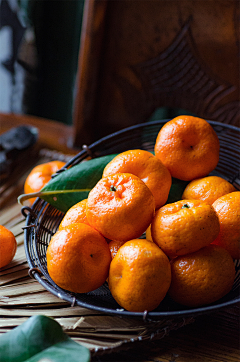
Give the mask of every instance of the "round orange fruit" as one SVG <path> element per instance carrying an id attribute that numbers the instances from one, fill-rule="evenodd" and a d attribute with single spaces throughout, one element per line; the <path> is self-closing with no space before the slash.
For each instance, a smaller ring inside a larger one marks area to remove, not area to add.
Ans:
<path id="1" fill-rule="evenodd" d="M 59 226 L 59 230 L 73 223 L 83 223 L 88 224 L 86 213 L 86 209 L 87 199 L 84 199 L 71 207 L 66 213 L 63 218 Z"/>
<path id="2" fill-rule="evenodd" d="M 155 201 L 151 192 L 144 182 L 138 177 L 132 174 L 126 173 L 119 173 L 102 178 L 89 193 L 86 211 L 87 217 L 89 224 L 97 230 L 106 238 L 112 240 L 126 241 L 135 238 L 140 237 L 152 221 L 155 211 Z"/>
<path id="3" fill-rule="evenodd" d="M 197 307 L 215 302 L 227 294 L 232 288 L 235 276 L 235 267 L 232 259 L 227 250 L 219 246 L 211 244 L 195 252 L 175 258 L 171 262 L 172 279 L 168 294 L 176 302 L 189 307 Z"/>
<path id="4" fill-rule="evenodd" d="M 126 241 L 121 241 L 113 240 L 108 243 L 112 259 L 114 258 L 116 254 L 119 249 Z"/>
<path id="5" fill-rule="evenodd" d="M 184 116 L 179 116 L 166 123 L 160 130 L 157 136 L 155 144 L 155 154 L 169 170 L 173 178 L 188 181 L 208 175 L 212 171 L 214 170 L 218 163 L 220 146 L 218 137 L 212 126 L 204 119 L 196 117 L 182 115 Z"/>
<path id="6" fill-rule="evenodd" d="M 171 281 L 171 270 L 170 263 L 167 257 L 157 245 L 145 239 L 134 239 L 129 241 L 128 241 L 121 246 L 110 264 L 109 277 L 108 281 L 110 290 L 117 303 L 128 311 L 137 312 L 141 312 L 154 310 L 161 302 L 164 298 L 169 288 Z"/>
<path id="7" fill-rule="evenodd" d="M 62 168 L 65 164 L 64 162 L 56 160 L 48 162 L 36 166 L 33 168 L 27 177 L 24 184 L 24 190 L 25 194 L 28 194 L 37 192 L 41 190 L 50 180 L 53 174 L 55 173 Z M 28 200 L 31 205 L 35 200 L 35 198 L 32 198 Z"/>
<path id="8" fill-rule="evenodd" d="M 161 161 L 148 151 L 139 149 L 134 149 L 123 152 L 118 155 L 111 161 L 107 164 L 103 172 L 103 177 L 104 177 L 118 173 L 130 173 L 135 175 L 139 177 L 149 188 L 153 195 L 155 199 L 155 205 L 156 209 L 165 204 L 168 198 L 169 193 L 171 186 L 172 181 L 171 174 Z"/>
<path id="9" fill-rule="evenodd" d="M 4 226 L 0 225 L 0 268 L 2 268 L 6 266 L 11 262 L 15 255 L 17 248 L 17 243 L 14 234 Z"/>
<path id="10" fill-rule="evenodd" d="M 212 205 L 216 212 L 218 216 L 220 224 L 220 232 L 216 239 L 215 239 L 213 243 L 221 246 L 228 250 L 233 259 L 240 259 L 240 191 L 236 191 L 218 198 Z"/>
<path id="11" fill-rule="evenodd" d="M 203 178 L 192 180 L 186 187 L 182 195 L 182 199 L 197 199 L 202 200 L 210 204 L 211 204 L 215 201 L 220 197 L 226 194 L 236 191 L 236 188 L 229 182 L 223 178 L 218 176 L 208 176 Z"/>
<path id="12" fill-rule="evenodd" d="M 48 271 L 50 276 L 55 283 L 62 288 L 75 293 L 86 293 L 94 290 L 100 287 L 107 279 L 111 260 L 111 257 L 108 244 L 102 235 L 96 230 L 90 226 L 83 223 L 74 223 L 56 232 L 51 239 L 46 254 Z"/>
<path id="13" fill-rule="evenodd" d="M 203 247 L 208 245 L 214 241 L 219 233 L 220 227 L 218 217 L 212 205 L 210 205 L 200 200 L 181 200 L 174 203 L 165 205 L 157 211 L 155 216 L 151 225 L 151 232 L 153 241 L 171 258 L 196 251 Z"/>
<path id="14" fill-rule="evenodd" d="M 145 233 L 146 237 L 146 239 L 152 242 L 153 242 L 151 231 L 151 224 L 150 224 Z"/>

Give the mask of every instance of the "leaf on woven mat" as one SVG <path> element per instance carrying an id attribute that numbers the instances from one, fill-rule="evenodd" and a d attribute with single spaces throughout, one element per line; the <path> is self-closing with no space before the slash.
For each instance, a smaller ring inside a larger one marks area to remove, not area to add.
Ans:
<path id="1" fill-rule="evenodd" d="M 78 202 L 88 197 L 89 192 L 101 178 L 104 169 L 108 162 L 109 162 L 117 155 L 113 154 L 92 159 L 78 164 L 60 173 L 49 181 L 38 194 L 20 195 L 18 199 L 20 203 L 31 197 L 36 196 L 40 197 L 59 210 L 65 212 L 72 206 Z"/>
<path id="2" fill-rule="evenodd" d="M 65 333 L 59 323 L 53 319 L 45 316 L 40 315 L 31 317 L 23 323 L 9 332 L 2 335 L 0 335 L 0 342 L 1 358 L 6 362 L 24 362 L 28 361 L 34 362 L 46 360 L 54 362 L 64 362 L 67 360 L 74 362 L 89 362 L 91 357 L 89 350 L 73 340 Z"/>

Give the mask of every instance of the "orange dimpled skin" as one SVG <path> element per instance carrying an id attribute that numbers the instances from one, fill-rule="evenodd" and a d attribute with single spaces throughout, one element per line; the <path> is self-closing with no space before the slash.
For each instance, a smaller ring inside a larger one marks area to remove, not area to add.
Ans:
<path id="1" fill-rule="evenodd" d="M 139 177 L 149 188 L 153 195 L 155 199 L 155 205 L 156 209 L 165 204 L 168 198 L 168 196 L 171 186 L 172 180 L 170 172 L 168 170 L 159 159 L 149 152 L 144 150 L 138 149 L 129 150 L 119 154 L 109 163 L 108 163 L 103 172 L 103 177 L 104 177 L 118 173 L 130 173 L 135 175 Z"/>
<path id="2" fill-rule="evenodd" d="M 197 117 L 189 116 L 179 116 L 166 123 L 160 130 L 156 139 L 155 146 L 155 154 L 169 170 L 172 176 L 178 179 L 188 181 L 208 175 L 217 166 L 219 159 L 219 154 L 220 146 L 218 136 L 210 124 L 205 120 Z"/>
<path id="3" fill-rule="evenodd" d="M 86 211 L 86 207 L 87 199 L 85 199 L 74 205 L 67 211 L 62 220 L 59 226 L 59 230 L 73 223 L 82 223 L 89 224 L 87 220 Z"/>
<path id="4" fill-rule="evenodd" d="M 171 270 L 170 263 L 167 257 L 160 249 L 157 245 L 145 239 L 136 239 L 125 242 L 127 243 L 121 246 L 110 264 L 109 277 L 109 288 L 113 296 L 117 303 L 128 311 L 137 312 L 141 312 L 154 310 L 161 302 L 164 298 L 169 288 L 171 281 Z"/>
<path id="5" fill-rule="evenodd" d="M 89 224 L 97 230 L 106 238 L 113 240 L 126 241 L 135 238 L 140 237 L 152 221 L 155 211 L 155 200 L 150 190 L 140 178 L 132 174 L 124 173 L 118 173 L 101 179 L 90 192 L 88 196 L 87 209 L 87 217 Z"/>
<path id="6" fill-rule="evenodd" d="M 172 204 L 168 204 L 157 210 L 156 214 L 151 225 L 152 240 L 171 258 L 193 252 L 213 242 L 219 233 L 220 227 L 218 217 L 213 207 L 200 200 L 181 200 Z"/>
<path id="7" fill-rule="evenodd" d="M 57 232 L 52 238 L 48 247 L 46 255 L 47 259 L 47 267 L 50 276 L 55 283 L 62 288 L 75 293 L 86 293 L 94 290 L 101 286 L 107 279 L 111 258 L 108 244 L 102 235 L 97 231 L 88 225 L 81 223 L 76 223 L 68 226 Z"/>
<path id="8" fill-rule="evenodd" d="M 221 177 L 217 176 L 208 176 L 203 178 L 193 180 L 187 185 L 182 195 L 182 199 L 197 199 L 202 200 L 212 205 L 214 201 L 216 201 L 220 197 L 226 194 L 236 191 L 236 188 L 229 182 Z"/>
<path id="9" fill-rule="evenodd" d="M 65 165 L 65 163 L 61 161 L 52 161 L 42 164 L 38 165 L 34 167 L 25 180 L 24 189 L 25 194 L 28 194 L 37 192 L 41 190 L 50 180 L 52 175 L 55 173 Z M 31 204 L 34 202 L 35 198 L 28 199 Z"/>
<path id="10" fill-rule="evenodd" d="M 197 307 L 215 302 L 227 294 L 232 288 L 235 276 L 235 269 L 233 261 L 229 253 L 223 248 L 219 246 L 211 244 L 193 253 L 175 258 L 171 261 L 172 281 L 169 290 L 170 297 L 176 302 L 189 307 Z"/>
<path id="11" fill-rule="evenodd" d="M 2 268 L 6 266 L 11 262 L 15 255 L 17 248 L 17 243 L 14 234 L 4 226 L 0 225 L 0 268 Z"/>
<path id="12" fill-rule="evenodd" d="M 108 245 L 109 245 L 109 247 L 112 259 L 114 258 L 116 254 L 119 249 L 126 241 L 121 241 L 113 240 L 111 241 L 110 241 Z"/>
<path id="13" fill-rule="evenodd" d="M 228 250 L 231 255 L 233 259 L 240 259 L 240 191 L 236 191 L 221 197 L 214 202 L 213 206 L 218 216 L 220 224 L 220 232 L 214 243 L 223 247 Z"/>

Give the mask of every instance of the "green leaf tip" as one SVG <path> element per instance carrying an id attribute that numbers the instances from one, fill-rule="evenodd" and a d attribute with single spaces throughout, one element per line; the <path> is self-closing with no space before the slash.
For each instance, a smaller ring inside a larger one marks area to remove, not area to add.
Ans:
<path id="1" fill-rule="evenodd" d="M 42 315 L 37 315 L 27 319 L 27 321 L 8 332 L 0 336 L 0 343 L 1 359 L 5 362 L 37 362 L 45 360 L 51 362 L 64 362 L 68 361 L 75 362 L 90 362 L 91 355 L 89 350 L 85 347 L 71 339 L 63 330 L 60 324 L 52 318 Z"/>

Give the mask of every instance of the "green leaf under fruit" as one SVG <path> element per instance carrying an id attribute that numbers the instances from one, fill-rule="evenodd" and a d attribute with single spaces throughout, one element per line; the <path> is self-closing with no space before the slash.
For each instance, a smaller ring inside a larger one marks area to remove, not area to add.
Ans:
<path id="1" fill-rule="evenodd" d="M 75 362 L 89 362 L 91 358 L 89 350 L 85 347 L 72 340 L 67 334 L 63 332 L 62 328 L 58 322 L 51 318 L 42 315 L 38 315 L 29 318 L 27 321 L 8 332 L 0 336 L 0 353 L 1 361 L 8 362 L 36 362 L 46 360 L 50 362 L 64 362 L 68 361 Z"/>
<path id="2" fill-rule="evenodd" d="M 169 194 L 168 199 L 166 203 L 173 203 L 178 201 L 181 200 L 183 192 L 189 182 L 190 181 L 185 181 L 174 178 L 172 178 L 172 183 Z"/>
<path id="3" fill-rule="evenodd" d="M 35 194 L 21 195 L 18 199 L 20 203 L 28 198 L 37 196 L 43 199 L 60 211 L 65 212 L 76 203 L 88 197 L 90 191 L 102 177 L 102 174 L 105 167 L 117 154 L 113 154 L 111 155 L 103 156 L 79 163 L 54 177 L 45 185 L 39 193 Z"/>

